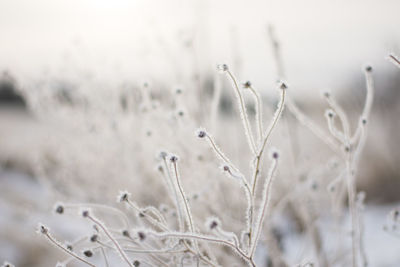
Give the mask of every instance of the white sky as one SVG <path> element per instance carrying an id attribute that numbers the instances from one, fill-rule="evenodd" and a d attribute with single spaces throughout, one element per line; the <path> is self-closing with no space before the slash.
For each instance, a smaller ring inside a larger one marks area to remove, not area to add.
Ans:
<path id="1" fill-rule="evenodd" d="M 158 77 L 172 83 L 179 83 L 177 72 L 184 71 L 194 58 L 186 51 L 182 50 L 182 39 L 196 31 L 195 45 L 198 61 L 204 69 L 214 70 L 216 63 L 233 61 L 234 50 L 238 51 L 243 61 L 242 79 L 251 79 L 255 85 L 264 86 L 274 83 L 273 61 L 266 35 L 266 23 L 273 23 L 283 44 L 283 52 L 290 84 L 300 88 L 319 87 L 322 81 L 327 87 L 337 87 L 351 75 L 359 71 L 362 64 L 372 62 L 375 66 L 384 68 L 387 63 L 384 58 L 388 51 L 400 52 L 400 0 L 307 0 L 300 1 L 278 0 L 269 1 L 249 0 L 245 1 L 221 0 L 15 0 L 0 0 L 0 70 L 7 69 L 19 75 L 35 75 L 46 70 L 53 73 L 64 70 L 66 65 L 82 69 L 105 73 L 113 77 L 128 77 L 142 80 L 149 76 Z M 237 28 L 234 35 L 231 28 Z"/>

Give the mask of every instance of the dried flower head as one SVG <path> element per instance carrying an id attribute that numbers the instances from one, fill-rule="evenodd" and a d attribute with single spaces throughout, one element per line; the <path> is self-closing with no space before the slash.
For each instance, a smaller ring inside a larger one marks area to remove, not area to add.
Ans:
<path id="1" fill-rule="evenodd" d="M 361 124 L 364 125 L 368 124 L 367 123 L 367 119 L 366 118 L 362 118 L 361 120 Z"/>
<path id="2" fill-rule="evenodd" d="M 283 81 L 279 81 L 278 83 L 278 87 L 282 90 L 286 90 L 288 87 L 287 83 Z"/>
<path id="3" fill-rule="evenodd" d="M 90 237 L 90 241 L 93 242 L 97 242 L 99 238 L 100 237 L 96 234 L 94 234 Z"/>
<path id="4" fill-rule="evenodd" d="M 271 159 L 277 160 L 279 157 L 279 151 L 277 149 L 273 148 L 272 148 L 270 152 L 270 155 Z"/>
<path id="5" fill-rule="evenodd" d="M 221 226 L 221 220 L 220 222 L 219 218 L 215 217 L 211 217 L 206 220 L 205 225 L 207 228 L 207 229 L 211 230 L 215 230 L 216 228 Z"/>
<path id="6" fill-rule="evenodd" d="M 49 228 L 43 224 L 41 223 L 39 223 L 37 227 L 37 231 L 36 232 L 40 234 L 44 234 L 44 235 L 48 234 L 49 230 Z"/>
<path id="7" fill-rule="evenodd" d="M 329 89 L 323 89 L 325 90 L 321 90 L 321 96 L 324 98 L 329 98 L 331 97 L 331 93 Z"/>
<path id="8" fill-rule="evenodd" d="M 123 202 L 127 202 L 129 199 L 131 195 L 128 191 L 120 191 L 117 197 L 117 202 L 121 203 Z"/>
<path id="9" fill-rule="evenodd" d="M 372 66 L 368 65 L 367 64 L 364 68 L 366 72 L 372 72 L 373 70 Z"/>
<path id="10" fill-rule="evenodd" d="M 156 165 L 156 170 L 157 170 L 162 173 L 164 170 L 164 166 L 160 163 Z"/>
<path id="11" fill-rule="evenodd" d="M 326 118 L 331 119 L 334 117 L 335 117 L 336 113 L 331 109 L 327 109 L 329 110 L 326 110 L 325 114 Z"/>
<path id="12" fill-rule="evenodd" d="M 221 72 L 225 72 L 229 70 L 229 68 L 227 64 L 221 64 L 217 65 L 217 70 Z"/>
<path id="13" fill-rule="evenodd" d="M 204 128 L 200 128 L 196 130 L 196 136 L 199 138 L 203 138 L 207 136 L 207 133 L 205 129 Z"/>
<path id="14" fill-rule="evenodd" d="M 138 237 L 140 241 L 144 241 L 146 239 L 146 235 L 144 231 L 139 230 L 138 232 L 137 230 L 137 237 Z"/>
<path id="15" fill-rule="evenodd" d="M 80 214 L 85 218 L 89 216 L 90 214 L 90 210 L 86 208 L 80 210 Z"/>
<path id="16" fill-rule="evenodd" d="M 54 212 L 58 214 L 63 214 L 65 209 L 64 206 L 64 204 L 60 202 L 57 202 L 54 207 Z"/>
<path id="17" fill-rule="evenodd" d="M 176 163 L 179 159 L 177 155 L 171 154 L 169 155 L 169 159 L 172 163 Z"/>
<path id="18" fill-rule="evenodd" d="M 92 257 L 93 255 L 93 251 L 89 249 L 85 250 L 84 249 L 83 254 L 87 257 Z"/>
<path id="19" fill-rule="evenodd" d="M 65 243 L 65 246 L 68 250 L 73 251 L 73 247 L 72 244 L 68 243 Z"/>
<path id="20" fill-rule="evenodd" d="M 250 81 L 245 81 L 247 82 L 243 83 L 243 87 L 247 89 L 251 87 L 252 85 Z"/>
<path id="21" fill-rule="evenodd" d="M 128 230 L 123 230 L 122 233 L 122 235 L 126 237 L 130 237 L 130 234 Z"/>
<path id="22" fill-rule="evenodd" d="M 230 167 L 227 165 L 223 165 L 222 168 L 223 171 L 229 172 L 230 171 Z"/>
<path id="23" fill-rule="evenodd" d="M 163 160 L 167 158 L 168 154 L 165 150 L 159 150 L 161 151 L 157 152 L 157 158 Z"/>
<path id="24" fill-rule="evenodd" d="M 140 261 L 136 260 L 133 261 L 133 266 L 138 267 L 140 266 Z"/>

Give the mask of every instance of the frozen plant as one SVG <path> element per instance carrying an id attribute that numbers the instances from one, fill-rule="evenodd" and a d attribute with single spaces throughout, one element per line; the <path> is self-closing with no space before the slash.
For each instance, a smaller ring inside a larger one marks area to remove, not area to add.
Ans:
<path id="1" fill-rule="evenodd" d="M 256 249 L 259 242 L 265 220 L 268 215 L 273 183 L 278 166 L 279 154 L 276 150 L 272 150 L 270 158 L 271 165 L 262 182 L 258 182 L 262 175 L 261 169 L 264 164 L 263 157 L 267 148 L 268 141 L 282 114 L 284 108 L 287 85 L 281 81 L 278 86 L 281 98 L 274 115 L 268 127 L 264 130 L 261 112 L 262 101 L 258 94 L 248 81 L 243 87 L 251 90 L 257 102 L 256 119 L 258 138 L 253 135 L 241 87 L 225 63 L 218 68 L 228 76 L 233 85 L 240 112 L 240 116 L 251 153 L 251 157 L 248 161 L 252 164 L 251 176 L 246 177 L 240 169 L 222 152 L 211 135 L 205 129 L 201 128 L 196 131 L 196 136 L 200 139 L 206 139 L 223 166 L 223 171 L 243 186 L 247 201 L 247 207 L 245 216 L 245 223 L 242 227 L 241 239 L 233 232 L 225 230 L 219 218 L 209 218 L 206 222 L 208 233 L 200 230 L 192 214 L 190 202 L 182 184 L 179 169 L 179 156 L 163 151 L 159 153 L 160 169 L 165 177 L 170 195 L 175 204 L 177 225 L 177 229 L 173 228 L 162 210 L 151 206 L 142 208 L 132 201 L 132 197 L 129 192 L 121 191 L 117 198 L 117 202 L 124 203 L 136 213 L 138 219 L 144 222 L 144 227 L 127 228 L 130 222 L 126 222 L 126 228 L 119 231 L 115 231 L 96 216 L 96 209 L 108 209 L 100 205 L 66 205 L 59 203 L 55 205 L 55 212 L 62 215 L 65 210 L 79 206 L 83 208 L 80 212 L 82 216 L 90 221 L 96 230 L 96 234 L 86 239 L 92 243 L 85 247 L 83 252 L 77 253 L 73 248 L 69 249 L 54 238 L 47 227 L 43 225 L 39 225 L 39 232 L 51 242 L 71 257 L 62 264 L 66 264 L 73 259 L 91 266 L 95 265 L 88 260 L 98 253 L 103 253 L 104 263 L 108 267 L 107 255 L 111 250 L 118 254 L 127 266 L 137 266 L 140 262 L 155 265 L 170 266 L 185 262 L 185 264 L 219 266 L 218 259 L 209 246 L 216 244 L 228 247 L 240 259 L 250 266 L 256 266 L 254 258 Z M 125 222 L 126 216 L 118 212 L 114 212 Z M 141 254 L 140 259 L 132 258 L 130 254 Z M 259 186 L 263 187 L 261 195 L 257 195 Z"/>

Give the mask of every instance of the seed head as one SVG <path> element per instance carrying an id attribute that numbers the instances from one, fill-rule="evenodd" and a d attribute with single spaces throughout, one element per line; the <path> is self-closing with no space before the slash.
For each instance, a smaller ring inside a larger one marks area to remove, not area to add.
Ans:
<path id="1" fill-rule="evenodd" d="M 97 234 L 94 234 L 90 237 L 90 241 L 93 242 L 97 242 L 99 238 Z"/>
<path id="2" fill-rule="evenodd" d="M 157 157 L 162 160 L 166 158 L 167 158 L 168 154 L 166 151 L 162 150 L 157 153 Z"/>
<path id="3" fill-rule="evenodd" d="M 117 197 L 117 202 L 121 203 L 123 202 L 127 202 L 129 199 L 131 195 L 128 191 L 120 191 Z"/>
<path id="4" fill-rule="evenodd" d="M 336 115 L 334 111 L 331 109 L 327 109 L 329 110 L 326 110 L 325 114 L 326 118 L 331 119 Z"/>
<path id="5" fill-rule="evenodd" d="M 221 72 L 225 72 L 229 70 L 229 68 L 227 64 L 221 64 L 217 65 L 217 70 Z"/>
<path id="6" fill-rule="evenodd" d="M 44 234 L 44 235 L 48 234 L 49 230 L 49 228 L 48 227 L 41 223 L 39 223 L 37 229 L 37 231 L 36 232 L 40 234 Z"/>
<path id="7" fill-rule="evenodd" d="M 277 150 L 273 148 L 272 150 L 271 148 L 270 154 L 271 158 L 275 160 L 277 160 L 279 158 L 279 154 L 278 150 Z"/>
<path id="8" fill-rule="evenodd" d="M 123 230 L 122 233 L 122 235 L 126 237 L 130 237 L 130 234 L 128 230 Z"/>
<path id="9" fill-rule="evenodd" d="M 221 220 L 220 222 L 219 218 L 215 217 L 211 217 L 207 219 L 205 224 L 206 226 L 209 230 L 213 230 L 216 229 L 216 228 L 221 226 Z"/>
<path id="10" fill-rule="evenodd" d="M 243 87 L 247 89 L 251 87 L 252 85 L 250 81 L 245 81 L 247 82 L 243 83 Z"/>
<path id="11" fill-rule="evenodd" d="M 207 136 L 207 133 L 205 129 L 201 128 L 200 128 L 196 130 L 196 136 L 199 138 L 203 138 Z"/>
<path id="12" fill-rule="evenodd" d="M 162 173 L 164 170 L 164 166 L 161 164 L 157 164 L 156 169 L 160 172 Z"/>
<path id="13" fill-rule="evenodd" d="M 281 90 L 286 90 L 288 87 L 287 83 L 283 81 L 279 81 L 278 86 Z"/>
<path id="14" fill-rule="evenodd" d="M 93 252 L 89 249 L 84 251 L 83 250 L 83 254 L 87 257 L 92 257 L 93 256 Z"/>
<path id="15" fill-rule="evenodd" d="M 368 65 L 365 66 L 365 71 L 369 73 L 371 73 L 373 70 L 372 66 Z"/>
<path id="16" fill-rule="evenodd" d="M 138 230 L 137 235 L 140 241 L 144 241 L 146 239 L 146 235 L 143 231 L 139 231 Z"/>
<path id="17" fill-rule="evenodd" d="M 80 212 L 81 215 L 85 218 L 89 216 L 90 214 L 90 213 L 89 209 L 82 209 Z"/>
<path id="18" fill-rule="evenodd" d="M 73 251 L 73 246 L 69 243 L 65 243 L 66 248 L 71 251 Z"/>
<path id="19" fill-rule="evenodd" d="M 321 91 L 321 93 L 322 97 L 327 98 L 327 99 L 331 97 L 331 93 L 329 89 L 325 89 Z"/>
<path id="20" fill-rule="evenodd" d="M 176 113 L 179 117 L 183 117 L 185 114 L 184 110 L 181 109 L 176 111 L 178 112 Z"/>
<path id="21" fill-rule="evenodd" d="M 54 209 L 55 213 L 59 214 L 63 214 L 64 212 L 64 205 L 61 203 L 56 203 L 54 207 Z"/>
<path id="22" fill-rule="evenodd" d="M 366 118 L 362 118 L 361 121 L 362 125 L 366 125 L 367 123 L 367 119 Z"/>
<path id="23" fill-rule="evenodd" d="M 133 261 L 133 266 L 138 267 L 140 266 L 140 261 L 136 260 Z"/>
<path id="24" fill-rule="evenodd" d="M 176 163 L 179 159 L 177 155 L 171 154 L 169 155 L 169 159 L 172 163 Z"/>

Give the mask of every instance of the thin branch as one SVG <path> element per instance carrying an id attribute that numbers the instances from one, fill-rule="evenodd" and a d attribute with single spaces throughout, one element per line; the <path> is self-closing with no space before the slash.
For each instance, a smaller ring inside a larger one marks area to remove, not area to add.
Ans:
<path id="1" fill-rule="evenodd" d="M 100 227 L 107 236 L 113 243 L 114 244 L 116 249 L 119 253 L 123 260 L 125 260 L 127 264 L 131 267 L 135 267 L 133 265 L 126 254 L 122 249 L 118 242 L 115 239 L 108 230 L 103 223 L 89 214 L 86 214 L 86 217 L 94 223 Z"/>
<path id="2" fill-rule="evenodd" d="M 236 79 L 233 75 L 229 69 L 225 71 L 230 78 L 234 86 L 233 86 L 235 90 L 239 105 L 240 110 L 240 114 L 245 132 L 249 145 L 250 148 L 253 154 L 257 153 L 256 152 L 256 147 L 250 124 L 248 117 L 247 111 L 243 97 L 243 96 L 238 86 Z"/>
<path id="3" fill-rule="evenodd" d="M 266 213 L 271 196 L 271 192 L 270 192 L 275 172 L 277 165 L 277 158 L 274 158 L 268 175 L 265 181 L 264 188 L 263 192 L 262 207 L 259 212 L 258 218 L 255 227 L 254 235 L 255 237 L 250 248 L 250 252 L 249 256 L 252 258 L 254 255 L 255 251 L 259 238 L 263 224 Z"/>

